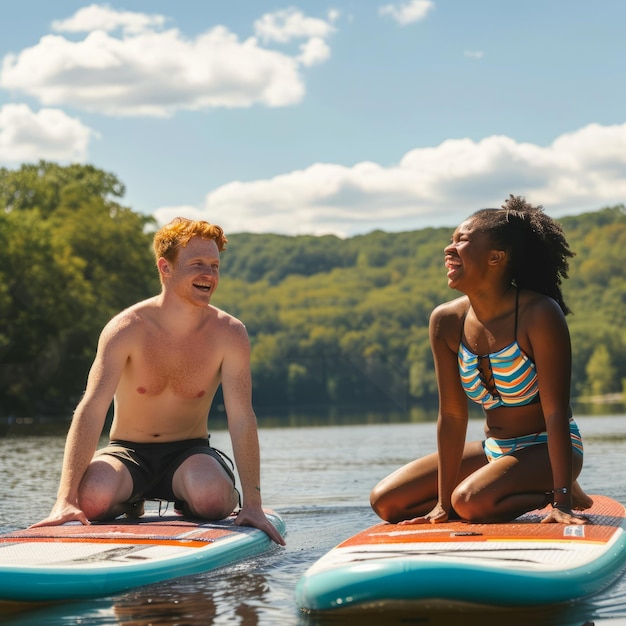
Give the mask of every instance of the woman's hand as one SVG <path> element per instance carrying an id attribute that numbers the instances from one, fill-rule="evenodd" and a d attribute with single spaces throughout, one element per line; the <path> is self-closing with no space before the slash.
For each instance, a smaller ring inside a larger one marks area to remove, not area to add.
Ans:
<path id="1" fill-rule="evenodd" d="M 588 519 L 582 516 L 573 514 L 569 507 L 561 506 L 557 507 L 553 507 L 545 518 L 540 523 L 560 523 L 570 525 L 581 525 L 589 523 Z"/>
<path id="2" fill-rule="evenodd" d="M 448 512 L 438 503 L 428 514 L 399 522 L 398 525 L 406 525 L 417 524 L 432 523 L 430 524 L 442 523 L 448 521 Z"/>

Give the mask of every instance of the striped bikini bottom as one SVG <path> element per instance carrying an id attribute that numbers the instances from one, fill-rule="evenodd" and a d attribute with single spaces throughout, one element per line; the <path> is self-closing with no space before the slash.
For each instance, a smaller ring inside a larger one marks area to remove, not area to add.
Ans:
<path id="1" fill-rule="evenodd" d="M 533 445 L 542 444 L 547 444 L 548 437 L 546 432 L 540 432 L 518 437 L 505 439 L 488 438 L 483 441 L 483 449 L 489 463 L 499 458 Z M 583 456 L 583 447 L 582 440 L 578 426 L 572 418 L 569 423 L 572 446 L 573 451 Z"/>

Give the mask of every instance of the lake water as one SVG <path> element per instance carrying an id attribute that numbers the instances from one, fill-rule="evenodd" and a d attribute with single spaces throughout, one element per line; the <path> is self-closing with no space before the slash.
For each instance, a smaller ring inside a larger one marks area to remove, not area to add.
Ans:
<path id="1" fill-rule="evenodd" d="M 276 547 L 269 553 L 218 571 L 154 585 L 112 597 L 37 608 L 0 615 L 0 624 L 50 626 L 72 625 L 179 626 L 211 625 L 220 626 L 341 626 L 370 624 L 399 625 L 520 625 L 581 626 L 626 624 L 626 575 L 598 596 L 570 606 L 537 610 L 503 610 L 468 613 L 420 612 L 362 616 L 309 616 L 300 612 L 295 604 L 295 587 L 301 575 L 316 559 L 345 538 L 378 521 L 368 506 L 370 488 L 388 473 L 409 460 L 435 449 L 435 426 L 433 422 L 260 428 L 264 504 L 277 510 L 287 522 L 287 548 Z M 53 504 L 60 472 L 65 428 L 37 436 L 25 427 L 13 427 L 0 441 L 0 532 L 18 529 L 45 517 Z M 589 493 L 604 493 L 626 504 L 626 415 L 577 417 L 584 438 L 586 457 L 581 483 Z M 230 453 L 228 432 L 220 429 L 212 434 L 212 444 Z M 469 436 L 481 438 L 482 420 L 470 420 Z"/>

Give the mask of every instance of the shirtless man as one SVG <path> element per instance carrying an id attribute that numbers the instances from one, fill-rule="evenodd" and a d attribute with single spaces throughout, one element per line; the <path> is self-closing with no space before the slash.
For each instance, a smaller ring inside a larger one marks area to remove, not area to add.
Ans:
<path id="1" fill-rule="evenodd" d="M 76 409 L 67 438 L 57 500 L 49 516 L 33 526 L 57 525 L 73 519 L 82 522 L 112 518 L 122 514 L 142 514 L 144 498 L 174 500 L 176 508 L 190 515 L 211 520 L 226 518 L 236 508 L 239 498 L 232 471 L 217 451 L 209 446 L 207 418 L 216 390 L 221 383 L 234 455 L 242 489 L 243 502 L 234 524 L 257 527 L 282 546 L 284 539 L 263 513 L 260 489 L 260 459 L 256 419 L 251 400 L 250 345 L 243 323 L 209 303 L 219 283 L 220 253 L 228 242 L 220 226 L 178 217 L 154 234 L 154 251 L 162 285 L 161 293 L 120 312 L 103 329 L 84 395 Z M 108 447 L 95 452 L 112 400 L 115 408 Z"/>

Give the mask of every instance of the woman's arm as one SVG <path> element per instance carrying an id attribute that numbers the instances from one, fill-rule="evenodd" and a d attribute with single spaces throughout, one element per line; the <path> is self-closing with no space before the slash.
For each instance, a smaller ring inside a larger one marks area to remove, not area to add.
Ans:
<path id="1" fill-rule="evenodd" d="M 526 332 L 536 366 L 542 410 L 548 437 L 548 448 L 553 479 L 554 496 L 552 500 L 562 506 L 562 511 L 554 509 L 553 515 L 556 521 L 563 521 L 561 513 L 569 515 L 572 504 L 572 448 L 569 425 L 571 415 L 570 402 L 571 376 L 571 345 L 569 331 L 564 315 L 556 302 L 549 297 L 539 297 L 531 303 L 524 315 L 526 322 Z"/>
<path id="2" fill-rule="evenodd" d="M 451 509 L 451 495 L 458 482 L 458 475 L 464 447 L 468 420 L 467 399 L 461 385 L 458 367 L 457 353 L 462 330 L 462 319 L 467 306 L 466 299 L 462 298 L 435 308 L 430 318 L 429 331 L 439 395 L 439 405 L 437 435 L 439 460 L 438 479 L 438 512 L 432 511 L 431 521 L 445 521 Z"/>

